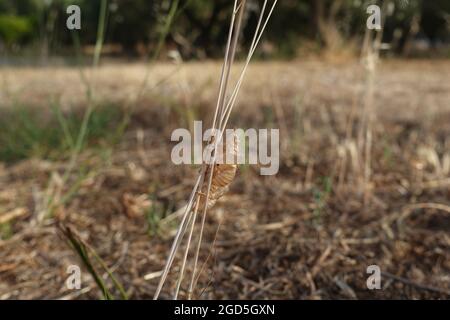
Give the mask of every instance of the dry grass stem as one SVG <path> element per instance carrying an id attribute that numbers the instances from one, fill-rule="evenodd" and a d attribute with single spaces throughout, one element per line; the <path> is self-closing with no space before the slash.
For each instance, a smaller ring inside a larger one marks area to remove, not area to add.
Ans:
<path id="1" fill-rule="evenodd" d="M 212 125 L 213 130 L 218 129 L 218 136 L 211 141 L 214 145 L 211 153 L 202 166 L 197 184 L 193 191 L 194 196 L 190 199 L 173 245 L 154 298 L 158 298 L 180 243 L 188 226 L 191 226 L 176 287 L 174 298 L 178 298 L 184 275 L 198 209 L 202 208 L 202 218 L 195 253 L 192 274 L 187 297 L 191 299 L 195 288 L 198 262 L 207 212 L 226 191 L 236 172 L 236 164 L 216 164 L 219 146 L 223 146 L 223 137 L 231 112 L 236 102 L 245 75 L 252 57 L 276 5 L 277 0 L 275 0 L 268 15 L 264 18 L 268 0 L 265 0 L 260 15 L 251 45 L 243 68 L 231 94 L 227 100 L 227 95 L 231 73 L 231 68 L 235 60 L 237 45 L 241 31 L 244 13 L 246 6 L 246 0 L 235 0 L 230 25 L 224 60 L 221 73 L 218 98 Z M 235 150 L 237 142 L 234 136 L 231 143 L 235 143 Z M 195 209 L 191 210 L 194 204 Z"/>

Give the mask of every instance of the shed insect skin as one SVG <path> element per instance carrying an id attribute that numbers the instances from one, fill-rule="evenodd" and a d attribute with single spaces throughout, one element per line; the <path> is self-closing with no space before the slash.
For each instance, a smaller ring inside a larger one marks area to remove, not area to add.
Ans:
<path id="1" fill-rule="evenodd" d="M 225 144 L 222 141 L 217 147 L 218 152 L 221 156 L 228 152 L 225 157 L 229 156 L 233 158 L 233 163 L 215 163 L 213 171 L 209 195 L 207 203 L 207 209 L 212 208 L 219 199 L 229 190 L 229 186 L 234 179 L 237 171 L 236 161 L 238 152 L 237 146 L 238 146 L 237 136 L 234 133 Z M 196 193 L 199 195 L 200 207 L 202 208 L 206 199 L 207 191 L 207 182 L 205 184 L 201 191 Z M 205 173 L 205 180 L 209 179 L 210 172 L 210 168 L 209 164 Z"/>

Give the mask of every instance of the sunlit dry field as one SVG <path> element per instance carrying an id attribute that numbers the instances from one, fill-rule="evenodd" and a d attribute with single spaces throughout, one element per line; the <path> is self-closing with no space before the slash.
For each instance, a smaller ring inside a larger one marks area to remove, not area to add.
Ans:
<path id="1" fill-rule="evenodd" d="M 361 153 L 357 146 L 360 116 L 366 93 L 365 71 L 357 62 L 336 64 L 315 60 L 292 62 L 257 62 L 251 65 L 230 123 L 231 128 L 280 128 L 280 170 L 276 176 L 261 177 L 257 166 L 241 166 L 230 190 L 209 213 L 206 231 L 206 244 L 201 253 L 202 271 L 197 297 L 224 299 L 381 299 L 450 298 L 450 61 L 384 61 L 377 71 L 373 106 L 376 114 L 373 124 L 370 181 L 362 185 Z M 16 155 L 12 139 L 28 139 L 21 134 L 24 123 L 8 120 L 14 108 L 29 109 L 48 127 L 56 124 L 44 122 L 52 115 L 52 105 L 57 104 L 64 114 L 82 112 L 87 102 L 86 87 L 77 68 L 60 67 L 42 68 L 23 68 L 5 67 L 1 69 L 0 114 L 0 134 L 12 147 L 0 151 L 0 214 L 0 299 L 77 299 L 100 298 L 100 292 L 88 272 L 82 272 L 82 289 L 74 291 L 66 288 L 67 266 L 81 263 L 57 228 L 61 224 L 69 226 L 96 251 L 121 282 L 132 299 L 152 298 L 175 232 L 178 217 L 170 214 L 186 202 L 198 171 L 195 166 L 175 166 L 171 161 L 171 132 L 176 128 L 192 128 L 193 120 L 203 120 L 206 128 L 210 124 L 217 94 L 220 64 L 215 62 L 181 64 L 159 64 L 149 67 L 142 64 L 108 63 L 96 70 L 84 70 L 96 108 L 117 110 L 99 128 L 103 128 L 82 151 L 73 174 L 66 179 L 61 176 L 71 159 L 62 151 L 40 146 L 39 141 L 30 143 L 31 148 Z M 374 264 L 380 266 L 382 272 L 382 289 L 368 291 L 366 267 Z M 116 132 L 125 111 L 131 115 L 124 133 L 112 143 L 108 132 Z M 51 215 L 45 214 L 49 195 L 59 200 Z M 169 298 L 176 279 L 174 275 L 161 297 Z M 16 134 L 6 137 L 5 125 Z M 149 80 L 143 85 L 147 70 Z"/>

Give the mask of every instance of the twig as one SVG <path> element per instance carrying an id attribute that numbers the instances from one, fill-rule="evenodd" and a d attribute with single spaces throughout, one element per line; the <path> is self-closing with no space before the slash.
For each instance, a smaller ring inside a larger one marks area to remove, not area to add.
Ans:
<path id="1" fill-rule="evenodd" d="M 397 281 L 401 282 L 407 285 L 415 287 L 419 289 L 444 294 L 450 296 L 450 291 L 444 289 L 438 288 L 432 286 L 424 285 L 418 283 L 406 278 L 392 274 L 391 273 L 382 271 L 381 274 L 384 276 L 394 280 Z"/>

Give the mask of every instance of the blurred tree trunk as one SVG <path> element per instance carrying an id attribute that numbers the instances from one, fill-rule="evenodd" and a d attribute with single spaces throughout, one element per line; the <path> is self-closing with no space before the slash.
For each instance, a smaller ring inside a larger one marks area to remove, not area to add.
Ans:
<path id="1" fill-rule="evenodd" d="M 54 35 L 55 27 L 58 15 L 58 9 L 54 6 L 50 6 L 48 7 L 44 7 L 42 14 L 41 36 L 40 57 L 42 65 L 47 65 L 49 60 L 51 43 L 52 43 L 52 36 Z"/>
<path id="2" fill-rule="evenodd" d="M 420 13 L 416 13 L 411 20 L 409 27 L 404 30 L 403 35 L 400 39 L 399 41 L 398 48 L 398 53 L 404 55 L 409 56 L 412 50 L 413 45 L 412 43 L 417 34 L 420 32 L 420 23 L 421 17 Z"/>
<path id="3" fill-rule="evenodd" d="M 342 8 L 344 3 L 343 0 L 336 0 L 332 1 L 327 12 L 324 5 L 329 4 L 328 1 L 321 0 L 317 0 L 313 1 L 314 5 L 314 9 L 315 21 L 317 28 L 320 37 L 324 43 L 325 48 L 332 50 L 337 49 L 342 45 L 342 36 L 339 31 L 337 23 L 337 16 L 339 12 Z"/>

